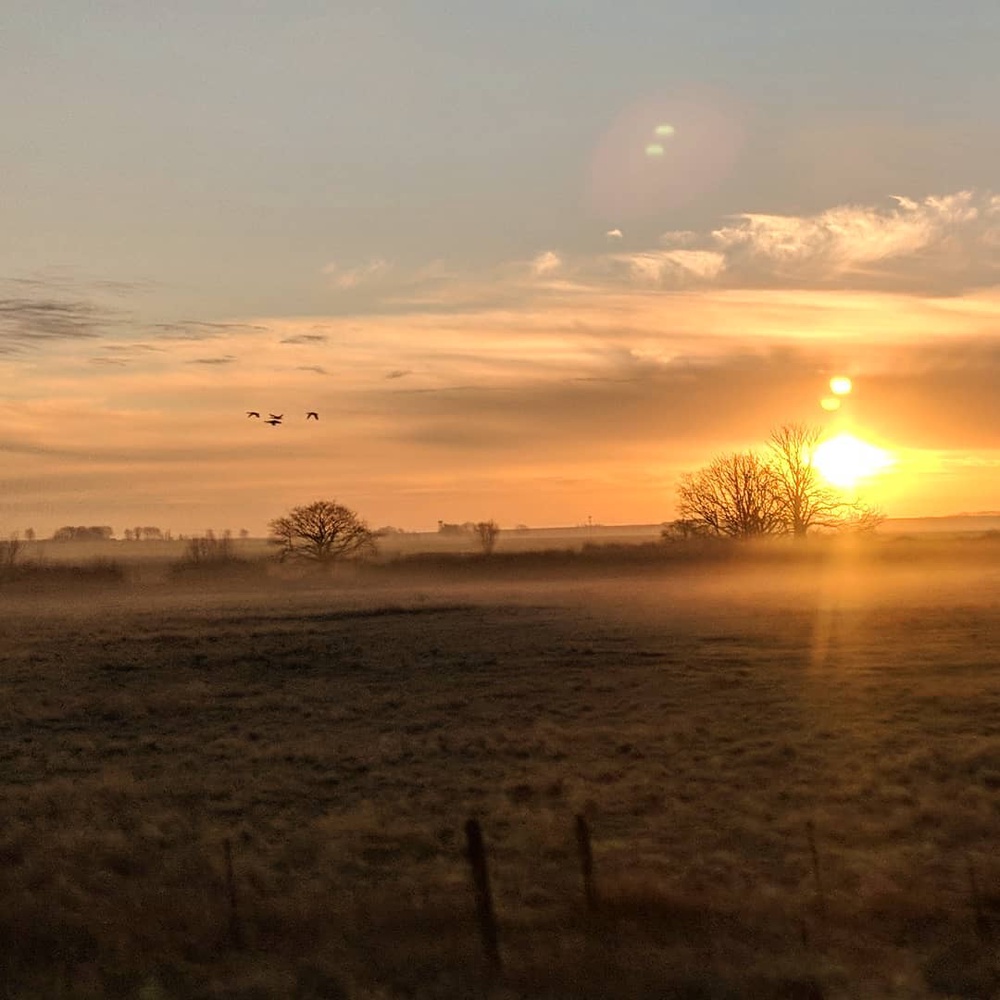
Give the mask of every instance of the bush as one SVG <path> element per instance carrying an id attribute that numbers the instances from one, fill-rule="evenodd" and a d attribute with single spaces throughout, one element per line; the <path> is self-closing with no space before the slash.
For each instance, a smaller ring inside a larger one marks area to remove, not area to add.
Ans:
<path id="1" fill-rule="evenodd" d="M 243 561 L 235 553 L 231 538 L 228 532 L 220 538 L 215 536 L 210 530 L 205 536 L 191 538 L 187 540 L 183 562 L 190 565 L 216 565 Z"/>

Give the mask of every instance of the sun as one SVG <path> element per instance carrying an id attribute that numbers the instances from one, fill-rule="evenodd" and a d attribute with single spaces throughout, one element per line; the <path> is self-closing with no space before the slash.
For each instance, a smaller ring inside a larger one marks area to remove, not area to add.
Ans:
<path id="1" fill-rule="evenodd" d="M 851 489 L 860 481 L 878 474 L 894 464 L 894 459 L 888 452 L 848 433 L 842 433 L 819 444 L 813 455 L 813 463 L 820 473 L 830 484 L 840 488 Z"/>

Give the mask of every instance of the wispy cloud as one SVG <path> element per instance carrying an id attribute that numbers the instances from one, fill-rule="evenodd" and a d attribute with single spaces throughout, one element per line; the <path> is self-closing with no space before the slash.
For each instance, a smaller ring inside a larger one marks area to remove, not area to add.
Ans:
<path id="1" fill-rule="evenodd" d="M 531 262 L 531 270 L 534 275 L 538 277 L 542 277 L 550 275 L 558 271 L 562 265 L 562 261 L 559 255 L 552 251 L 545 251 L 537 255 Z"/>
<path id="2" fill-rule="evenodd" d="M 746 283 L 844 285 L 937 291 L 956 290 L 990 284 L 1000 276 L 1000 258 L 995 251 L 1000 230 L 1000 213 L 994 196 L 964 191 L 948 195 L 927 197 L 919 201 L 900 196 L 881 206 L 845 205 L 810 216 L 743 214 L 708 235 L 705 248 L 720 255 L 722 265 L 717 274 L 730 284 Z M 666 243 L 680 238 L 690 246 L 691 234 L 666 235 Z"/>
<path id="3" fill-rule="evenodd" d="M 320 344 L 325 343 L 328 339 L 327 334 L 321 334 L 303 333 L 281 339 L 279 343 L 291 345 L 303 345 Z"/>
<path id="4" fill-rule="evenodd" d="M 184 363 L 188 364 L 215 366 L 228 365 L 236 362 L 237 358 L 231 355 L 228 355 L 219 357 L 199 358 L 190 359 Z"/>
<path id="5" fill-rule="evenodd" d="M 331 262 L 324 266 L 323 273 L 329 277 L 333 286 L 341 290 L 351 290 L 384 276 L 391 270 L 390 262 L 382 258 L 376 258 L 357 266 L 345 268 L 336 262 Z"/>
<path id="6" fill-rule="evenodd" d="M 107 331 L 119 319 L 113 313 L 87 301 L 69 299 L 16 297 L 12 298 L 0 298 L 0 353 L 11 353 L 52 341 L 92 339 Z"/>
<path id="7" fill-rule="evenodd" d="M 268 328 L 264 326 L 238 322 L 212 322 L 192 320 L 181 320 L 172 322 L 153 324 L 150 329 L 166 335 L 171 339 L 202 341 L 226 335 L 233 332 L 253 331 L 266 332 Z"/>

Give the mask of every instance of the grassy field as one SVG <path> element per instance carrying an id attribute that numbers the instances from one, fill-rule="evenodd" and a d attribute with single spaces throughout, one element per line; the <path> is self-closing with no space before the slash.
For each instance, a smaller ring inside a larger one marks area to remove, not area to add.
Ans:
<path id="1" fill-rule="evenodd" d="M 667 562 L 523 560 L 388 565 L 328 579 L 275 574 L 234 582 L 137 575 L 118 584 L 50 591 L 0 586 L 0 780 L 5 808 L 0 833 L 0 996 L 173 998 L 618 997 L 992 997 L 1000 987 L 1000 712 L 997 542 L 922 550 L 924 559 L 847 546 L 814 558 Z M 490 983 L 481 956 L 462 832 L 469 816 L 483 822 L 494 892 L 504 972 Z M 575 816 L 585 815 L 592 833 L 599 909 L 586 911 L 574 836 Z M 227 882 L 226 843 L 231 851 L 235 910 Z"/>

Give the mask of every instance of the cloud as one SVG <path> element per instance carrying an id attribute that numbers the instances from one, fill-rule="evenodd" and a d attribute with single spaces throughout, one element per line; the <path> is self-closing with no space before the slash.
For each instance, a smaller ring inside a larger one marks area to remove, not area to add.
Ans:
<path id="1" fill-rule="evenodd" d="M 380 258 L 375 258 L 365 263 L 351 268 L 343 268 L 335 262 L 331 262 L 323 267 L 322 272 L 330 277 L 333 285 L 337 288 L 343 290 L 351 290 L 380 278 L 386 276 L 391 269 L 391 265 L 387 260 Z"/>
<path id="2" fill-rule="evenodd" d="M 328 339 L 328 336 L 324 334 L 304 334 L 306 333 L 283 338 L 279 343 L 294 345 L 317 344 L 325 343 Z"/>
<path id="3" fill-rule="evenodd" d="M 877 205 L 838 205 L 813 215 L 782 215 L 747 212 L 731 217 L 722 225 L 705 231 L 681 230 L 664 232 L 659 245 L 626 253 L 618 251 L 587 255 L 562 254 L 557 261 L 543 254 L 536 258 L 530 272 L 539 279 L 558 269 L 563 282 L 574 282 L 594 288 L 630 284 L 675 289 L 710 286 L 721 288 L 799 288 L 903 291 L 927 295 L 951 295 L 1000 283 L 1000 197 L 987 192 L 961 191 L 917 199 L 896 195 Z"/>
<path id="4" fill-rule="evenodd" d="M 103 333 L 119 319 L 112 313 L 90 302 L 69 299 L 16 297 L 12 298 L 0 298 L 0 353 L 12 353 L 53 341 L 93 339 Z"/>
<path id="5" fill-rule="evenodd" d="M 559 255 L 552 251 L 545 251 L 537 255 L 531 262 L 531 272 L 537 277 L 542 277 L 550 275 L 558 271 L 562 265 L 562 261 Z"/>
<path id="6" fill-rule="evenodd" d="M 412 374 L 412 369 L 394 369 L 386 374 L 385 377 L 388 380 L 400 379 Z"/>
<path id="7" fill-rule="evenodd" d="M 192 340 L 199 341 L 224 336 L 230 333 L 248 331 L 267 332 L 268 328 L 264 326 L 237 322 L 211 322 L 191 320 L 183 320 L 167 323 L 154 324 L 149 328 L 169 335 L 169 339 Z"/>
<path id="8" fill-rule="evenodd" d="M 619 240 L 623 238 L 623 234 L 621 229 L 615 228 L 607 231 L 605 234 L 606 238 Z"/>
<path id="9" fill-rule="evenodd" d="M 990 251 L 1000 233 L 1000 218 L 992 196 L 963 191 L 952 194 L 927 197 L 919 201 L 896 195 L 891 206 L 838 206 L 812 216 L 783 216 L 746 213 L 712 232 L 709 242 L 724 256 L 727 281 L 806 283 L 940 289 L 945 285 L 955 290 L 989 284 L 1000 277 L 1000 258 Z"/>
<path id="10" fill-rule="evenodd" d="M 193 364 L 214 366 L 231 364 L 236 362 L 237 358 L 231 355 L 228 355 L 220 357 L 198 358 L 187 360 L 185 364 Z"/>
<path id="11" fill-rule="evenodd" d="M 717 251 L 670 249 L 648 251 L 618 256 L 615 260 L 625 265 L 633 279 L 640 283 L 658 285 L 671 285 L 675 287 L 682 287 L 696 283 L 714 281 L 724 272 L 726 265 L 725 256 Z"/>

